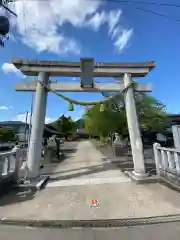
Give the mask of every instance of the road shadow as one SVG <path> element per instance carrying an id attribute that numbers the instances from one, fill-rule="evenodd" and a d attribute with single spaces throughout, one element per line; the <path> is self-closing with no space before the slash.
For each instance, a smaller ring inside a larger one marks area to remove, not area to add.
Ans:
<path id="1" fill-rule="evenodd" d="M 79 168 L 67 170 L 56 172 L 51 175 L 50 176 L 50 180 L 48 181 L 52 182 L 62 180 L 67 180 L 81 177 L 86 176 L 93 174 L 99 173 L 106 172 L 110 170 L 116 170 L 119 168 L 120 171 L 122 171 L 120 167 L 113 162 L 112 162 L 108 159 L 107 158 L 103 158 L 102 160 L 102 164 L 97 165 L 93 166 Z M 52 175 L 56 175 L 55 177 Z M 65 174 L 67 175 L 62 175 Z"/>
<path id="2" fill-rule="evenodd" d="M 110 170 L 116 170 L 118 169 L 123 172 L 126 171 L 131 171 L 135 168 L 134 167 L 132 156 L 130 149 L 127 149 L 127 151 L 124 155 L 117 157 L 114 156 L 112 148 L 110 146 L 101 144 L 100 146 L 96 147 L 103 155 L 104 156 L 101 160 L 102 162 L 103 163 L 98 165 L 73 169 L 63 170 L 59 172 L 55 172 L 50 175 L 50 181 L 68 180 L 69 179 L 77 178 L 94 174 L 107 171 Z M 151 174 L 156 174 L 156 167 L 152 157 L 152 149 L 146 149 L 145 158 L 145 165 L 146 171 L 150 173 Z"/>
<path id="3" fill-rule="evenodd" d="M 112 170 L 116 170 L 118 169 L 123 172 L 129 170 L 129 171 L 133 170 L 133 164 L 132 160 L 128 161 L 119 162 L 119 160 L 115 161 L 114 160 L 112 161 L 108 158 L 103 158 L 103 163 L 99 165 L 87 167 L 79 168 L 70 170 L 66 170 L 58 172 L 56 172 L 51 175 L 50 176 L 50 180 L 48 181 L 52 182 L 62 180 L 67 180 L 81 177 L 86 176 L 93 174 L 105 172 Z M 156 169 L 155 171 L 154 165 L 146 164 L 145 163 L 146 170 L 152 174 L 156 174 Z M 53 177 L 53 175 L 61 175 L 62 176 L 57 176 Z M 65 173 L 66 175 L 62 175 L 60 174 L 64 174 Z M 68 174 L 66 174 L 66 173 L 70 173 Z M 75 172 L 78 171 L 80 172 Z"/>
<path id="4" fill-rule="evenodd" d="M 51 162 L 46 162 L 42 156 L 41 160 L 41 164 L 43 164 L 43 167 L 40 172 L 42 174 L 48 175 L 53 173 L 55 171 L 59 164 L 63 163 L 65 161 L 69 158 L 71 154 L 76 152 L 78 150 L 75 148 L 70 148 L 69 142 L 67 147 L 63 146 L 60 150 L 60 154 L 58 158 L 55 150 L 52 156 Z M 71 157 L 72 159 L 72 156 Z"/>
<path id="5" fill-rule="evenodd" d="M 32 200 L 35 196 L 37 189 L 34 187 L 9 187 L 6 191 L 6 193 L 0 196 L 0 206 L 4 206 L 14 204 L 23 202 Z"/>
<path id="6" fill-rule="evenodd" d="M 68 159 L 69 159 L 71 153 L 74 153 L 78 150 L 74 149 L 64 149 L 61 151 L 62 155 L 58 158 L 54 153 L 53 159 L 52 157 L 51 163 L 44 162 L 42 159 L 43 168 L 41 170 L 41 174 L 48 175 L 50 175 L 54 173 L 59 164 L 60 164 L 64 162 Z M 71 155 L 71 159 L 73 158 Z"/>
<path id="7" fill-rule="evenodd" d="M 120 161 L 115 161 L 114 164 L 116 164 L 117 167 L 121 169 L 122 172 L 126 171 L 130 171 L 134 170 L 134 164 L 132 159 L 128 160 Z M 149 163 L 145 162 L 145 166 L 146 172 L 148 172 L 153 175 L 156 175 L 156 167 L 155 163 Z"/>
<path id="8" fill-rule="evenodd" d="M 108 159 L 119 168 L 124 172 L 125 171 L 130 171 L 134 169 L 134 167 L 131 149 L 130 147 L 126 149 L 126 152 L 121 156 L 116 157 L 112 148 L 109 144 L 98 144 L 94 143 L 94 145 L 98 151 L 100 151 L 104 156 L 105 162 L 107 158 Z M 144 152 L 145 166 L 146 172 L 148 172 L 151 174 L 156 175 L 156 167 L 154 159 L 153 149 L 152 146 L 146 146 L 145 144 L 144 148 Z"/>
<path id="9" fill-rule="evenodd" d="M 73 149 L 70 148 L 66 148 L 68 149 L 62 149 L 62 151 L 64 154 L 75 153 L 77 152 L 77 149 L 73 148 L 75 149 L 71 148 Z"/>

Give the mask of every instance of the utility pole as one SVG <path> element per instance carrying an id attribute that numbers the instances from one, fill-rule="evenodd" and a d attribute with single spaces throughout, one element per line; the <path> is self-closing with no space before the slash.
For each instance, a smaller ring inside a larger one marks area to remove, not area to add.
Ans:
<path id="1" fill-rule="evenodd" d="M 28 114 L 28 110 L 26 113 L 26 119 L 25 126 L 25 130 L 24 137 L 25 135 L 24 139 L 26 143 L 27 135 L 27 128 Z"/>

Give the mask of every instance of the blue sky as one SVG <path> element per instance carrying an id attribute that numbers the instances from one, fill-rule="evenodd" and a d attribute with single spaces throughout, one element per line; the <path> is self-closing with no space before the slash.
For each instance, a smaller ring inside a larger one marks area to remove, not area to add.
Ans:
<path id="1" fill-rule="evenodd" d="M 139 79 L 140 82 L 153 84 L 153 90 L 152 95 L 164 103 L 167 107 L 168 112 L 175 113 L 180 112 L 179 101 L 179 84 L 180 74 L 179 70 L 180 58 L 180 33 L 179 31 L 180 23 L 169 19 L 159 17 L 136 9 L 135 7 L 139 7 L 170 16 L 175 19 L 180 19 L 180 8 L 175 8 L 150 5 L 134 4 L 122 4 L 110 2 L 89 0 L 69 0 L 29 1 L 21 0 L 11 6 L 18 15 L 16 19 L 10 15 L 12 34 L 11 39 L 5 42 L 5 47 L 0 49 L 0 64 L 1 68 L 0 73 L 0 121 L 9 120 L 24 120 L 26 111 L 30 111 L 31 99 L 31 93 L 16 92 L 13 90 L 15 82 L 32 80 L 23 77 L 11 64 L 12 58 L 77 61 L 82 57 L 92 57 L 97 61 L 117 62 L 157 61 L 157 67 L 145 78 Z M 50 93 L 48 97 L 48 103 L 46 117 L 47 122 L 57 118 L 62 114 L 69 115 L 75 119 L 80 118 L 83 112 L 83 108 L 79 106 L 75 106 L 75 112 L 68 112 L 67 102 Z M 96 100 L 102 98 L 101 94 L 87 93 L 67 93 L 67 95 L 75 99 L 82 100 Z M 178 4 L 178 1 L 164 1 L 162 2 Z M 76 81 L 75 79 L 67 79 L 67 81 L 71 80 Z"/>

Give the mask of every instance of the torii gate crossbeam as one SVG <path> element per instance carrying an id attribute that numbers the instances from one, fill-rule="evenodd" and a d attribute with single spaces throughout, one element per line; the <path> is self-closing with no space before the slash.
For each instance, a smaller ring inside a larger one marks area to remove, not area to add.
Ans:
<path id="1" fill-rule="evenodd" d="M 27 162 L 28 168 L 28 176 L 31 178 L 37 177 L 39 173 L 39 163 L 41 154 L 43 130 L 46 110 L 47 96 L 47 92 L 43 85 L 54 88 L 57 91 L 95 92 L 116 92 L 121 91 L 122 88 L 127 88 L 124 94 L 128 127 L 132 151 L 134 166 L 133 176 L 139 179 L 143 179 L 146 175 L 145 168 L 142 142 L 140 134 L 139 125 L 136 110 L 134 95 L 134 90 L 143 92 L 153 91 L 152 90 L 151 86 L 147 85 L 137 84 L 135 90 L 132 86 L 132 77 L 145 77 L 155 66 L 155 62 L 133 63 L 94 63 L 93 59 L 83 59 L 79 62 L 67 62 L 45 61 L 33 61 L 16 59 L 11 62 L 24 74 L 28 76 L 38 76 L 38 81 L 42 82 L 42 84 L 37 84 L 37 82 L 30 82 L 16 83 L 15 90 L 18 91 L 36 91 L 36 98 L 33 113 L 32 128 Z M 49 76 L 75 76 L 81 77 L 81 83 L 65 83 L 59 82 L 55 83 L 49 81 Z M 118 77 L 123 79 L 123 82 L 115 83 L 93 83 L 93 77 Z"/>

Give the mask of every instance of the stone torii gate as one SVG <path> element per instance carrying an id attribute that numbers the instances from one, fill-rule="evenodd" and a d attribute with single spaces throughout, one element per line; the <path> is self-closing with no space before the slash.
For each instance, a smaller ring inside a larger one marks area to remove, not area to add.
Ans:
<path id="1" fill-rule="evenodd" d="M 31 134 L 27 160 L 28 174 L 29 178 L 36 178 L 39 174 L 39 163 L 41 154 L 42 142 L 42 138 L 45 118 L 46 110 L 47 96 L 48 92 L 46 87 L 54 89 L 60 92 L 120 92 L 125 88 L 124 96 L 129 133 L 134 165 L 134 170 L 131 174 L 137 179 L 142 179 L 146 176 L 143 151 L 143 146 L 141 138 L 136 110 L 134 95 L 134 91 L 145 92 L 152 92 L 152 87 L 148 84 L 139 84 L 133 85 L 132 78 L 135 77 L 145 77 L 155 66 L 155 62 L 131 63 L 99 63 L 90 58 L 83 58 L 78 62 L 69 62 L 47 61 L 26 60 L 16 59 L 12 61 L 15 67 L 21 71 L 25 76 L 38 76 L 38 81 L 24 82 L 17 82 L 15 85 L 15 91 L 31 92 L 36 91 L 36 96 L 33 113 Z M 80 83 L 70 82 L 55 82 L 49 80 L 49 76 L 57 76 L 80 77 L 81 81 Z M 124 79 L 122 81 L 111 83 L 96 83 L 93 81 L 93 77 L 118 77 Z"/>

